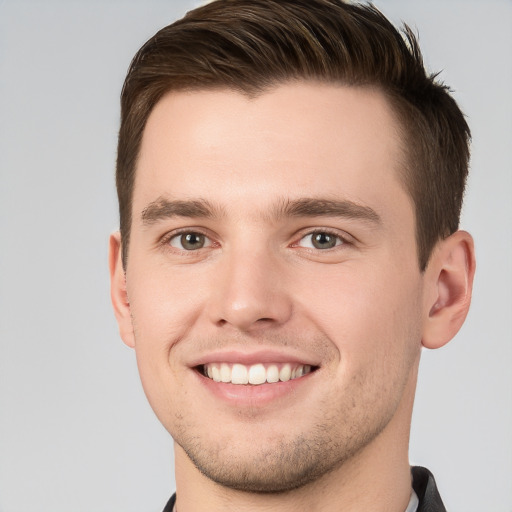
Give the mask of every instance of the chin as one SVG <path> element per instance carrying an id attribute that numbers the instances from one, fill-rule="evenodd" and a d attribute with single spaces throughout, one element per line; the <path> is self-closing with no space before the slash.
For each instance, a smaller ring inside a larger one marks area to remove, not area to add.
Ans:
<path id="1" fill-rule="evenodd" d="M 330 469 L 323 467 L 319 467 L 318 461 L 312 461 L 302 448 L 295 448 L 293 452 L 302 452 L 299 454 L 289 453 L 285 456 L 278 456 L 277 452 L 259 454 L 259 456 L 248 459 L 220 457 L 213 460 L 205 457 L 197 457 L 193 454 L 186 452 L 189 457 L 201 473 L 214 482 L 224 487 L 244 492 L 263 493 L 283 493 L 303 486 L 317 479 Z"/>
<path id="2" fill-rule="evenodd" d="M 225 443 L 215 449 L 209 444 L 209 450 L 197 442 L 181 442 L 176 440 L 199 471 L 210 480 L 224 487 L 244 492 L 261 493 L 284 493 L 307 485 L 318 480 L 325 475 L 340 468 L 378 435 L 379 431 L 360 433 L 355 437 L 343 440 L 330 438 L 328 430 L 319 429 L 317 435 L 301 436 L 293 440 L 263 443 L 255 449 L 254 442 L 249 444 L 251 451 L 245 453 L 238 447 Z"/>

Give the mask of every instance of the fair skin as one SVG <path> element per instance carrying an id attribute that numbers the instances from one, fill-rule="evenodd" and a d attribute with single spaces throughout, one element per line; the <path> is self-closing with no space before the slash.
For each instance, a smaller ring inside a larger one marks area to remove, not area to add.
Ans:
<path id="1" fill-rule="evenodd" d="M 213 511 L 363 511 L 395 512 L 404 510 L 412 493 L 407 444 L 421 345 L 434 349 L 445 344 L 459 330 L 469 307 L 474 260 L 471 236 L 460 231 L 437 244 L 425 273 L 418 268 L 413 204 L 398 178 L 404 155 L 395 119 L 383 95 L 375 90 L 309 83 L 280 84 L 253 99 L 228 90 L 169 93 L 156 105 L 145 128 L 133 194 L 133 219 L 126 271 L 122 268 L 119 233 L 110 240 L 112 298 L 122 338 L 135 352 L 143 386 L 153 409 L 174 439 L 178 512 Z"/>

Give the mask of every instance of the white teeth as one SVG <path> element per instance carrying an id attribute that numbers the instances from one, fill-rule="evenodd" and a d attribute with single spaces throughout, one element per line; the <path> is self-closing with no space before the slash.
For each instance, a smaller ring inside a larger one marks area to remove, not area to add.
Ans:
<path id="1" fill-rule="evenodd" d="M 265 383 L 267 378 L 266 373 L 265 367 L 261 364 L 257 364 L 251 366 L 249 370 L 249 377 L 248 379 L 250 384 L 256 385 Z"/>
<path id="2" fill-rule="evenodd" d="M 220 375 L 220 371 L 218 367 L 217 366 L 213 366 L 212 369 L 212 377 L 215 382 L 220 382 L 221 378 Z"/>
<path id="3" fill-rule="evenodd" d="M 231 382 L 231 369 L 228 364 L 224 363 L 222 363 L 220 367 L 220 378 L 222 382 L 226 383 Z"/>
<path id="4" fill-rule="evenodd" d="M 311 372 L 313 368 L 309 365 L 293 365 L 289 363 L 283 364 L 280 369 L 277 364 L 271 364 L 267 367 L 260 363 L 252 365 L 248 367 L 241 364 L 213 363 L 204 365 L 204 374 L 208 377 L 216 382 L 220 382 L 241 385 L 258 385 L 268 383 L 286 382 L 293 379 L 299 378 Z"/>
<path id="5" fill-rule="evenodd" d="M 305 366 L 301 366 L 296 369 L 295 377 L 293 378 L 297 378 L 301 377 L 306 374 L 306 367 L 309 365 L 303 365 Z"/>
<path id="6" fill-rule="evenodd" d="M 272 383 L 279 382 L 279 370 L 277 366 L 275 365 L 271 365 L 267 370 L 267 375 L 266 379 L 268 383 Z"/>
<path id="7" fill-rule="evenodd" d="M 281 381 L 285 382 L 291 379 L 291 367 L 289 364 L 285 364 L 281 369 L 280 372 L 279 377 Z"/>
<path id="8" fill-rule="evenodd" d="M 247 369 L 244 365 L 238 364 L 234 364 L 232 369 L 231 380 L 232 384 L 248 384 L 248 373 Z"/>

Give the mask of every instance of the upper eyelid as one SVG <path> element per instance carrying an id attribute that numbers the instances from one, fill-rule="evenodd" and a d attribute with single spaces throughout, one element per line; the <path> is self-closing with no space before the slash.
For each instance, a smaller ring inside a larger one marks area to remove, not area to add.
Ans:
<path id="1" fill-rule="evenodd" d="M 188 233 L 194 233 L 202 235 L 209 239 L 212 242 L 214 242 L 214 238 L 209 231 L 203 228 L 197 227 L 187 227 L 185 228 L 178 228 L 174 230 L 169 231 L 165 233 L 158 239 L 160 243 L 168 243 L 168 241 L 177 236 L 182 235 Z"/>

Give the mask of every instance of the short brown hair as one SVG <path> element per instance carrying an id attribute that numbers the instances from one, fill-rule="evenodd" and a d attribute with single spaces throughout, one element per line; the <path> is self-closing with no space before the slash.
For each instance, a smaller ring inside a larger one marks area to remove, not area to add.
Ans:
<path id="1" fill-rule="evenodd" d="M 123 262 L 126 266 L 132 214 L 132 197 L 138 156 L 145 124 L 156 103 L 169 91 L 197 90 L 229 88 L 251 96 L 258 95 L 274 85 L 295 80 L 311 80 L 343 85 L 376 87 L 387 96 L 399 121 L 406 156 L 401 178 L 415 205 L 417 247 L 420 269 L 424 271 L 436 242 L 457 230 L 468 168 L 470 131 L 464 117 L 446 86 L 436 81 L 436 76 L 426 74 L 416 37 L 407 26 L 400 32 L 373 6 L 345 2 L 341 0 L 217 0 L 190 12 L 182 19 L 162 29 L 144 44 L 131 62 L 121 95 L 121 125 L 119 135 L 116 180 L 119 201 Z"/>

